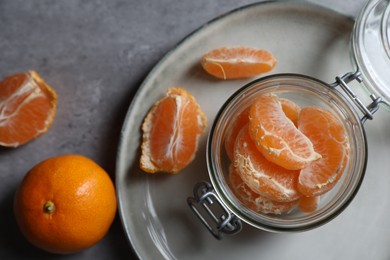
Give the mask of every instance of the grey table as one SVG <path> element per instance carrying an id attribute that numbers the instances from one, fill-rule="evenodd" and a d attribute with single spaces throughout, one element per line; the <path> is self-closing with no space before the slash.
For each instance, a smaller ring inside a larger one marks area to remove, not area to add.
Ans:
<path id="1" fill-rule="evenodd" d="M 66 153 L 81 153 L 93 159 L 109 172 L 114 180 L 117 147 L 123 120 L 134 95 L 144 78 L 158 61 L 185 36 L 214 17 L 243 5 L 256 2 L 251 0 L 185 0 L 181 1 L 169 0 L 136 0 L 90 1 L 72 0 L 66 1 L 34 0 L 29 1 L 13 0 L 0 0 L 0 79 L 15 72 L 35 69 L 55 89 L 59 96 L 57 114 L 50 130 L 44 136 L 16 149 L 0 148 L 0 259 L 60 258 L 65 259 L 131 259 L 135 257 L 123 231 L 119 218 L 117 216 L 106 237 L 95 246 L 80 253 L 66 256 L 59 256 L 46 253 L 32 246 L 26 241 L 17 228 L 12 209 L 14 192 L 25 174 L 30 168 L 43 159 Z M 351 16 L 355 16 L 363 5 L 365 0 L 348 0 L 344 1 L 328 0 L 321 1 L 315 0 L 318 4 L 326 6 Z"/>

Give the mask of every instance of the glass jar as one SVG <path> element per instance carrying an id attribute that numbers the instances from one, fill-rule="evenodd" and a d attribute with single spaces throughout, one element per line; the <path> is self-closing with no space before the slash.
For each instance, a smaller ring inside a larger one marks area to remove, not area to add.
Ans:
<path id="1" fill-rule="evenodd" d="M 362 80 L 369 92 L 377 96 L 383 97 L 386 101 L 390 101 L 390 40 L 390 0 L 373 0 L 368 2 L 362 10 L 355 23 L 352 38 L 353 62 L 361 73 Z"/>
<path id="2" fill-rule="evenodd" d="M 367 147 L 364 124 L 367 119 L 372 120 L 374 114 L 382 104 L 389 108 L 390 92 L 390 49 L 389 45 L 390 29 L 390 0 L 371 0 L 363 9 L 356 21 L 352 38 L 353 62 L 356 66 L 356 72 L 348 73 L 341 77 L 336 77 L 335 83 L 329 84 L 305 75 L 291 74 L 276 74 L 255 80 L 244 86 L 230 97 L 221 108 L 213 124 L 207 143 L 207 163 L 211 184 L 207 182 L 198 183 L 194 189 L 194 196 L 187 199 L 190 206 L 214 236 L 220 240 L 222 233 L 235 233 L 241 230 L 243 221 L 259 229 L 276 232 L 302 231 L 317 227 L 331 220 L 343 211 L 349 204 L 357 193 L 365 174 L 367 159 Z M 239 115 L 260 95 L 272 93 L 280 97 L 290 99 L 302 107 L 311 105 L 320 106 L 330 111 L 340 119 L 346 129 L 350 144 L 350 158 L 341 178 L 333 189 L 321 196 L 321 200 L 316 210 L 308 213 L 297 210 L 288 213 L 278 214 L 266 214 L 253 211 L 236 197 L 229 183 L 229 168 L 232 163 L 226 153 L 224 145 L 227 135 L 227 130 L 234 119 Z M 355 94 L 348 84 L 355 80 L 365 86 L 368 91 L 371 103 L 365 105 Z"/>

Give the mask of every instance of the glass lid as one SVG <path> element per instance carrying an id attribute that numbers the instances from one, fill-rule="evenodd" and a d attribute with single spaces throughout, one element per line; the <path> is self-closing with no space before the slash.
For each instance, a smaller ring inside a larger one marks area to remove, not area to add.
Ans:
<path id="1" fill-rule="evenodd" d="M 383 98 L 388 103 L 390 100 L 390 41 L 390 0 L 370 0 L 362 10 L 355 23 L 354 33 L 352 41 L 355 60 L 358 67 L 362 75 L 363 82 L 370 92 Z"/>

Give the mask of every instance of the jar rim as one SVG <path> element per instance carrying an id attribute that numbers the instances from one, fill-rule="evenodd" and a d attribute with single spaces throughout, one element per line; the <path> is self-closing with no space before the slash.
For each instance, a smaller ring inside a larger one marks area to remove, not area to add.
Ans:
<path id="1" fill-rule="evenodd" d="M 388 4 L 384 11 L 381 22 L 381 28 L 382 34 L 381 32 L 383 45 L 384 46 L 386 53 L 389 59 L 390 59 L 390 41 L 389 37 L 390 31 L 390 2 L 388 2 Z"/>

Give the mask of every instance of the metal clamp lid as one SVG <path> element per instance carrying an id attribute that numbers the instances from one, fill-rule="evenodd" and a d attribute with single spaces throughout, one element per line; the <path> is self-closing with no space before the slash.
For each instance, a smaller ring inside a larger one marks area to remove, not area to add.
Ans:
<path id="1" fill-rule="evenodd" d="M 372 120 L 374 113 L 378 111 L 380 104 L 384 104 L 390 107 L 390 105 L 380 97 L 375 97 L 377 96 L 373 94 L 369 94 L 372 101 L 366 108 L 362 102 L 347 84 L 352 81 L 356 80 L 360 83 L 362 83 L 361 75 L 360 71 L 353 72 L 347 73 L 341 77 L 337 76 L 335 82 L 329 85 L 333 88 L 340 86 L 342 89 L 353 102 L 357 107 L 363 114 L 360 122 L 365 123 L 367 119 Z"/>
<path id="2" fill-rule="evenodd" d="M 210 183 L 204 181 L 196 184 L 193 192 L 195 197 L 190 197 L 187 199 L 187 203 L 202 222 L 206 227 L 213 235 L 216 238 L 220 240 L 222 237 L 222 233 L 229 234 L 233 234 L 239 232 L 242 228 L 242 224 L 240 220 L 223 205 L 218 196 L 214 191 Z"/>

